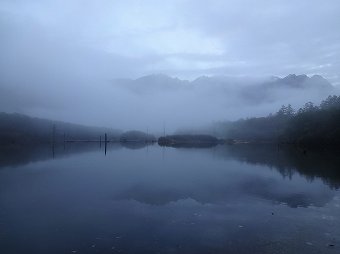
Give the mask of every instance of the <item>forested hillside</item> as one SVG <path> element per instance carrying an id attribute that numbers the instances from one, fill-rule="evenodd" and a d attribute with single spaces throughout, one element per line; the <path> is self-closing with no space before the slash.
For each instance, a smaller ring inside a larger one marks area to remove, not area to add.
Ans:
<path id="1" fill-rule="evenodd" d="M 301 109 L 294 110 L 291 105 L 283 105 L 277 113 L 264 117 L 244 119 L 233 122 L 225 123 L 224 127 L 227 138 L 232 138 L 238 140 L 242 140 L 258 142 L 277 142 L 303 144 L 340 144 L 340 96 L 333 95 L 322 101 L 320 105 L 315 105 L 311 102 L 307 102 Z"/>
<path id="2" fill-rule="evenodd" d="M 65 139 L 70 140 L 90 140 L 99 139 L 100 135 L 108 134 L 109 138 L 113 138 L 118 139 L 120 132 L 116 130 L 105 128 L 91 127 L 74 124 L 31 117 L 19 114 L 14 114 L 0 113 L 0 144 L 12 144 L 35 143 L 45 143 L 54 141 L 57 142 L 61 142 Z"/>

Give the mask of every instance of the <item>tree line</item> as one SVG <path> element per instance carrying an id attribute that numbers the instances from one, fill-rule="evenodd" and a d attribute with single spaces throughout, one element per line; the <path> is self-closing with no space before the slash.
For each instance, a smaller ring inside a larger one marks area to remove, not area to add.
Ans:
<path id="1" fill-rule="evenodd" d="M 241 140 L 257 142 L 271 142 L 318 145 L 327 144 L 340 144 L 340 96 L 332 95 L 327 98 L 318 105 L 308 101 L 304 106 L 296 110 L 289 104 L 283 105 L 277 112 L 266 117 L 260 117 L 243 119 L 233 122 L 225 123 L 225 129 L 226 137 L 237 140 Z"/>

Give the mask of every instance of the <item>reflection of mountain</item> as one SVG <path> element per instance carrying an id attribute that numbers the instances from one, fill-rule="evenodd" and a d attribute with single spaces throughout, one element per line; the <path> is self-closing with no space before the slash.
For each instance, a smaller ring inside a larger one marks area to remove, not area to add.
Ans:
<path id="1" fill-rule="evenodd" d="M 333 198 L 331 192 L 305 188 L 307 186 L 298 184 L 293 188 L 289 185 L 290 181 L 280 181 L 259 176 L 251 175 L 233 179 L 230 183 L 226 178 L 226 182 L 198 182 L 191 186 L 183 185 L 169 186 L 153 184 L 141 184 L 135 185 L 117 195 L 115 199 L 122 199 L 135 200 L 139 202 L 151 205 L 163 205 L 185 199 L 191 199 L 203 204 L 229 203 L 241 196 L 251 196 L 281 204 L 285 204 L 292 208 L 314 206 L 319 207 L 323 206 Z M 280 147 L 279 150 L 276 146 L 268 145 L 235 145 L 233 146 L 218 146 L 213 150 L 213 154 L 224 157 L 230 160 L 236 159 L 238 161 L 256 165 L 263 165 L 276 170 L 285 177 L 291 178 L 293 174 L 298 173 L 309 181 L 319 178 L 332 188 L 340 188 L 340 158 L 336 157 L 336 152 L 316 151 L 305 151 L 292 147 Z"/>
<path id="2" fill-rule="evenodd" d="M 180 200 L 191 199 L 202 204 L 210 204 L 229 203 L 239 199 L 241 196 L 253 196 L 280 204 L 285 204 L 291 208 L 315 206 L 320 208 L 332 199 L 332 195 L 329 193 L 319 193 L 315 191 L 302 191 L 290 190 L 283 184 L 281 182 L 265 180 L 259 177 L 244 179 L 231 185 L 229 183 L 214 185 L 200 186 L 198 185 L 193 188 L 188 188 L 184 186 L 181 188 L 176 188 L 152 185 L 136 185 L 114 197 L 119 200 L 123 199 L 139 201 L 138 202 L 150 205 L 165 205 L 172 202 L 176 202 Z"/>
<path id="3" fill-rule="evenodd" d="M 153 205 L 165 205 L 171 202 L 175 202 L 182 199 L 186 199 L 190 197 L 182 192 L 174 189 L 167 189 L 160 186 L 156 187 L 157 186 L 136 185 L 120 194 L 115 197 L 116 199 L 120 199 L 135 200 L 142 203 Z"/>
<path id="4" fill-rule="evenodd" d="M 262 178 L 252 179 L 251 181 L 247 181 L 243 183 L 243 188 L 250 194 L 264 199 L 273 201 L 277 203 L 282 203 L 287 205 L 292 208 L 303 207 L 307 207 L 312 205 L 317 207 L 321 207 L 323 206 L 332 199 L 332 195 L 329 193 L 307 192 L 300 191 L 298 192 L 291 190 L 283 190 L 278 182 L 272 181 L 267 180 Z"/>
<path id="5" fill-rule="evenodd" d="M 120 199 L 133 200 L 150 205 L 165 205 L 172 202 L 176 202 L 180 200 L 191 199 L 202 204 L 216 204 L 237 202 L 241 199 L 244 202 L 248 202 L 249 197 L 256 197 L 265 200 L 271 201 L 278 204 L 284 204 L 292 208 L 313 206 L 322 207 L 331 200 L 333 196 L 331 192 L 305 188 L 305 185 L 297 186 L 293 188 L 289 185 L 290 181 L 280 181 L 273 179 L 269 179 L 259 176 L 250 175 L 224 182 L 214 182 L 196 183 L 189 187 L 186 185 L 180 185 L 175 187 L 171 186 L 158 185 L 157 183 L 147 184 L 137 184 L 115 196 L 115 199 L 122 200 Z"/>
<path id="6" fill-rule="evenodd" d="M 134 183 L 130 188 L 123 190 L 113 198 L 120 200 L 125 199 L 132 200 L 151 205 L 163 205 L 185 199 L 191 199 L 203 204 L 233 203 L 241 197 L 243 202 L 247 202 L 248 198 L 255 197 L 277 203 L 283 203 L 291 207 L 324 206 L 332 197 L 328 187 L 323 185 L 325 189 L 315 189 L 307 187 L 306 183 L 296 183 L 292 189 L 289 181 L 280 181 L 274 178 L 269 179 L 259 172 L 243 174 L 237 177 L 233 172 L 227 175 L 218 175 L 211 177 L 209 170 L 204 168 L 197 171 L 197 179 L 191 182 L 191 176 L 185 175 L 189 179 L 182 181 L 180 171 L 169 171 L 166 176 L 158 181 Z M 234 160 L 255 165 L 263 165 L 276 170 L 286 177 L 290 177 L 297 173 L 311 181 L 316 177 L 321 179 L 332 188 L 340 188 L 340 159 L 335 152 L 319 151 L 302 151 L 295 148 L 287 147 L 278 148 L 270 145 L 234 145 L 232 146 L 218 146 L 213 149 L 199 150 L 199 153 L 212 153 L 219 158 L 227 158 L 226 165 Z M 100 150 L 99 143 L 72 143 L 65 146 L 57 146 L 53 151 L 50 146 L 34 146 L 17 148 L 13 147 L 5 150 L 0 150 L 0 167 L 21 165 L 42 160 L 65 157 L 74 154 Z M 106 150 L 118 149 L 122 147 L 119 143 L 109 143 Z M 198 153 L 198 151 L 190 150 L 188 155 Z M 180 161 L 176 165 L 180 167 L 182 162 Z M 156 173 L 155 177 L 163 177 Z M 177 184 L 170 184 L 173 180 Z M 101 150 L 104 154 L 104 146 Z"/>
<path id="7" fill-rule="evenodd" d="M 243 144 L 245 145 L 221 146 L 216 150 L 216 154 L 223 157 L 235 159 L 244 162 L 252 164 L 259 164 L 268 166 L 277 170 L 284 176 L 290 176 L 297 172 L 306 177 L 307 179 L 312 180 L 316 177 L 318 177 L 325 181 L 331 188 L 340 188 L 340 163 L 339 150 L 335 149 L 336 150 L 305 150 L 290 146 L 283 146 L 252 144 Z"/>
<path id="8" fill-rule="evenodd" d="M 122 199 L 133 200 L 150 205 L 165 205 L 171 202 L 176 202 L 180 200 L 190 199 L 194 200 L 199 203 L 204 204 L 214 204 L 231 201 L 237 194 L 236 186 L 219 185 L 217 186 L 212 185 L 198 186 L 202 188 L 188 188 L 184 186 L 179 188 L 171 187 L 167 187 L 159 185 L 151 184 L 153 185 L 144 185 L 140 184 L 132 187 L 116 196 L 115 197 L 117 200 Z"/>

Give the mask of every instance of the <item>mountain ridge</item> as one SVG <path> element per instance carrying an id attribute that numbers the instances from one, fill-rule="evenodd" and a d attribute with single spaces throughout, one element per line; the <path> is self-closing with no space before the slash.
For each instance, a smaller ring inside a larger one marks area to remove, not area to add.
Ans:
<path id="1" fill-rule="evenodd" d="M 209 76 L 203 75 L 196 78 L 190 81 L 186 79 L 183 79 L 160 73 L 158 74 L 154 74 L 146 75 L 133 79 L 124 78 L 120 79 L 114 79 L 113 82 L 135 83 L 139 83 L 141 84 L 147 82 L 153 83 L 158 82 L 162 82 L 168 84 L 172 81 L 175 83 L 191 84 L 195 84 L 199 83 L 212 81 L 221 83 L 242 81 L 251 82 L 261 82 L 261 81 L 265 83 L 270 82 L 279 82 L 279 83 L 293 86 L 297 83 L 300 84 L 312 81 L 314 82 L 318 82 L 323 85 L 328 86 L 333 86 L 327 79 L 320 75 L 311 75 L 309 76 L 305 74 L 288 74 L 287 76 L 281 77 L 275 76 L 263 77 L 241 76 L 243 77 L 235 76 L 219 75 Z"/>

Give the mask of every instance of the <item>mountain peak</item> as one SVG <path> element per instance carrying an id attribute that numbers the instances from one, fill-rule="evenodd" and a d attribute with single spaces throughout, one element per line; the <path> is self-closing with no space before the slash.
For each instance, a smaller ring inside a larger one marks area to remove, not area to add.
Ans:
<path id="1" fill-rule="evenodd" d="M 160 73 L 158 74 L 152 74 L 144 76 L 141 77 L 136 79 L 136 81 L 147 80 L 153 80 L 151 81 L 158 80 L 170 80 L 175 79 L 165 74 Z"/>
<path id="2" fill-rule="evenodd" d="M 321 81 L 323 81 L 324 83 L 324 81 L 328 82 L 327 79 L 326 80 L 323 76 L 319 75 L 313 75 L 310 79 Z"/>
<path id="3" fill-rule="evenodd" d="M 293 74 L 289 74 L 289 75 L 283 78 L 282 77 L 282 81 L 284 81 L 285 83 L 300 82 L 304 82 L 307 78 L 308 80 L 308 76 L 304 74 L 299 75 Z"/>
<path id="4" fill-rule="evenodd" d="M 282 85 L 288 86 L 296 88 L 312 87 L 317 88 L 330 88 L 333 86 L 326 79 L 319 75 L 313 75 L 312 77 L 308 77 L 308 76 L 304 74 L 298 75 L 294 74 L 290 74 L 286 76 L 286 77 L 278 79 L 278 83 Z"/>

